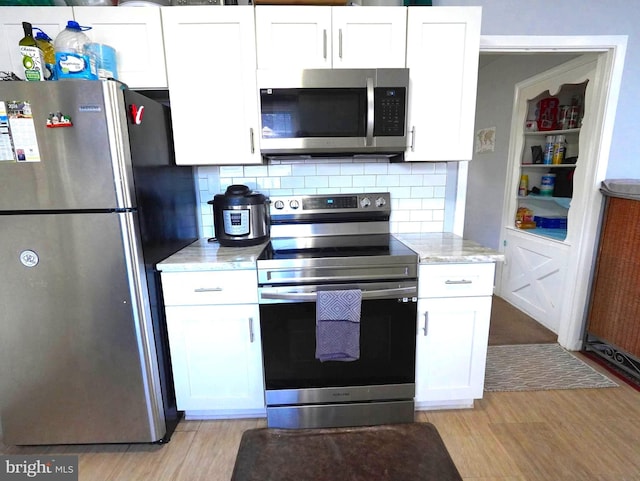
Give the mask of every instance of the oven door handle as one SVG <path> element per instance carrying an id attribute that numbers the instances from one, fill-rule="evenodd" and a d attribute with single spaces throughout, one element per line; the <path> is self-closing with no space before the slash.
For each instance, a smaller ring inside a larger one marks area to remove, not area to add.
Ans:
<path id="1" fill-rule="evenodd" d="M 417 287 L 402 287 L 400 288 L 396 288 L 365 291 L 367 290 L 362 290 L 362 300 L 397 296 L 404 297 L 412 297 L 417 295 Z M 317 297 L 317 292 L 265 292 L 263 291 L 260 296 L 265 299 L 309 301 L 316 301 Z"/>

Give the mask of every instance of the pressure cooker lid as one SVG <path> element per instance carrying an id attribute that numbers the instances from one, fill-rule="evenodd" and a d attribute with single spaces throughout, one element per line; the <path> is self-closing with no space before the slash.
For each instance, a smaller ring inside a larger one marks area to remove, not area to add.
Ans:
<path id="1" fill-rule="evenodd" d="M 258 205 L 266 203 L 266 197 L 262 194 L 258 192 L 253 192 L 248 186 L 240 184 L 234 184 L 229 186 L 228 186 L 224 194 L 219 194 L 215 195 L 213 201 L 207 202 L 210 204 L 217 205 L 223 208 L 226 206 L 235 206 Z"/>

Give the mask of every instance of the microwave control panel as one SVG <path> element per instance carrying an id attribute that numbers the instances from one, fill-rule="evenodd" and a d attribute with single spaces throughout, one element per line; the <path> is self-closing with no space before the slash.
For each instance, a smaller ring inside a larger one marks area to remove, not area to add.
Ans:
<path id="1" fill-rule="evenodd" d="M 406 88 L 376 87 L 374 90 L 374 136 L 405 136 L 405 130 Z"/>

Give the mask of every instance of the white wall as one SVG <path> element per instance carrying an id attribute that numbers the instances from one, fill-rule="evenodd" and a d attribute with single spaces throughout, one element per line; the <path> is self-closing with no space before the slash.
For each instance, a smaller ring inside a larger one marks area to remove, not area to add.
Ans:
<path id="1" fill-rule="evenodd" d="M 464 231 L 465 237 L 488 247 L 499 249 L 504 192 L 507 188 L 506 183 L 510 131 L 515 84 L 523 80 L 574 58 L 576 55 L 556 54 L 511 54 L 481 56 L 481 67 L 479 71 L 478 90 L 475 123 L 475 130 L 496 127 L 495 150 L 491 152 L 475 153 L 469 165 Z"/>
<path id="2" fill-rule="evenodd" d="M 197 171 L 201 218 L 201 237 L 214 237 L 212 206 L 206 203 L 216 194 L 223 193 L 229 184 L 244 184 L 268 196 L 287 195 L 351 193 L 362 192 L 390 192 L 392 200 L 392 213 L 390 229 L 394 233 L 419 232 L 443 232 L 445 223 L 445 194 L 447 178 L 446 163 L 394 163 L 370 161 L 353 161 L 349 159 L 323 160 L 272 163 L 268 165 L 246 166 L 213 166 L 199 167 Z"/>
<path id="3" fill-rule="evenodd" d="M 640 129 L 640 26 L 640 2 L 636 0 L 496 0 L 433 0 L 433 6 L 483 6 L 481 35 L 629 35 L 625 62 L 607 173 L 607 178 L 640 178 L 640 143 L 635 139 Z"/>

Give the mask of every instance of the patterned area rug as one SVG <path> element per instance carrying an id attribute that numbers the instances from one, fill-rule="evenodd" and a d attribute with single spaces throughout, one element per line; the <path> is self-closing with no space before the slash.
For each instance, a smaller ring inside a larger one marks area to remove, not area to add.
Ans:
<path id="1" fill-rule="evenodd" d="M 533 344 L 523 345 L 489 346 L 488 351 L 484 390 L 496 392 L 503 391 L 525 391 L 592 388 L 618 387 L 618 384 L 597 371 L 557 344 Z"/>

